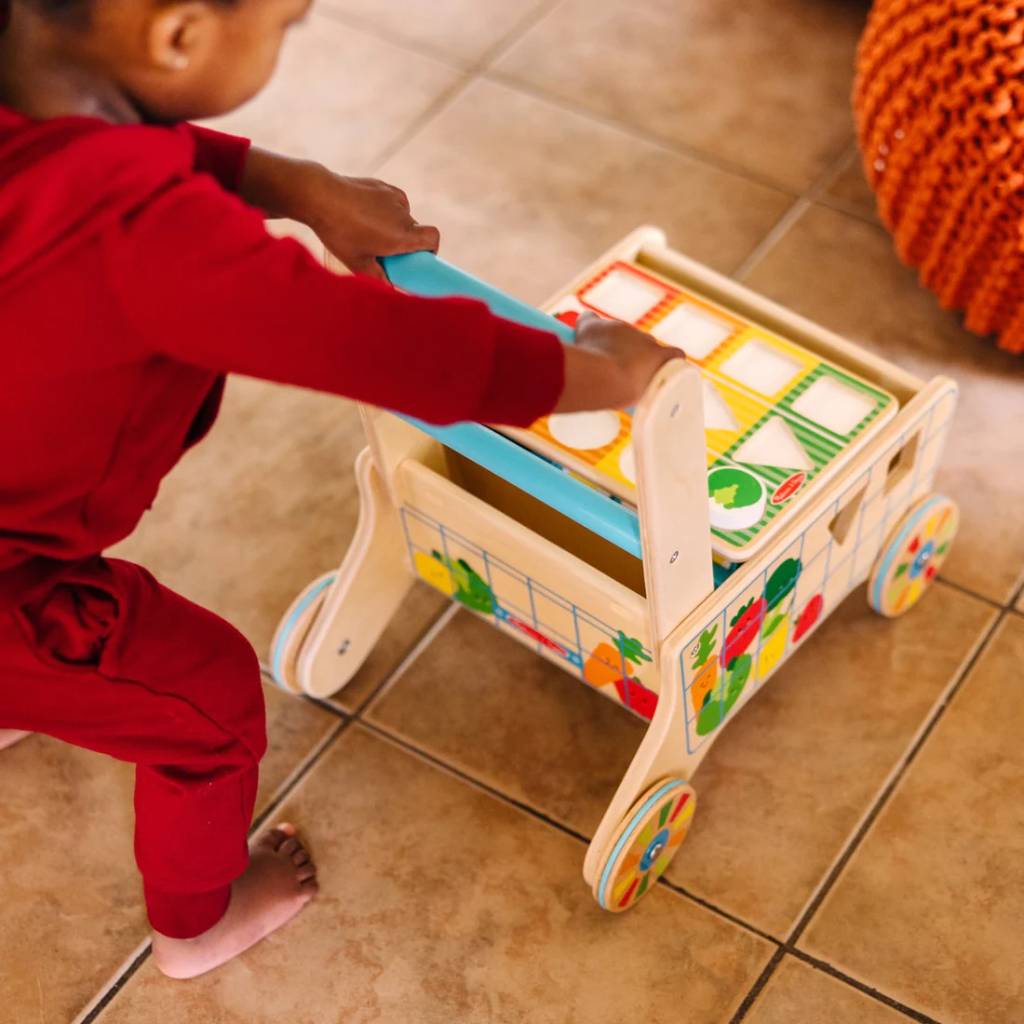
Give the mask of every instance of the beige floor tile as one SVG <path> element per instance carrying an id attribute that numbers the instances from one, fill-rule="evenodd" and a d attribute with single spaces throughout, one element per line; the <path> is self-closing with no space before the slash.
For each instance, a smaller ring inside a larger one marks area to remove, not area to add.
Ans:
<path id="1" fill-rule="evenodd" d="M 891 800 L 821 908 L 800 945 L 848 973 L 941 1020 L 961 1024 L 1010 1024 L 1021 1019 L 1024 991 L 1024 811 L 1020 797 L 1024 776 L 1024 691 L 1020 679 L 1024 655 L 1024 622 L 1011 615 L 999 630 Z"/>
<path id="2" fill-rule="evenodd" d="M 790 956 L 785 956 L 751 1011 L 744 1019 L 744 1024 L 907 1024 L 908 1019 L 904 1014 L 885 1005 L 850 986 Z"/>
<path id="3" fill-rule="evenodd" d="M 966 334 L 955 315 L 941 311 L 932 295 L 919 287 L 912 272 L 900 265 L 888 236 L 881 229 L 829 209 L 813 207 L 750 274 L 746 284 L 926 377 L 941 373 L 955 378 L 962 387 L 961 405 L 936 486 L 959 502 L 963 516 L 962 529 L 943 573 L 948 578 L 1001 603 L 1009 600 L 1024 571 L 1024 520 L 1015 512 L 1024 501 L 1024 474 L 1008 471 L 1020 461 L 1019 413 L 1024 375 L 1024 360 L 997 350 L 991 341 Z"/>
<path id="4" fill-rule="evenodd" d="M 594 112 L 697 149 L 800 191 L 808 186 L 844 148 L 851 134 L 850 96 L 854 51 L 864 18 L 864 7 L 857 3 L 822 4 L 813 0 L 753 0 L 740 4 L 651 0 L 641 5 L 624 0 L 565 0 L 518 42 L 496 66 L 503 74 Z"/>
<path id="5" fill-rule="evenodd" d="M 144 564 L 165 583 L 225 617 L 243 631 L 267 663 L 274 631 L 293 598 L 314 578 L 339 566 L 357 525 L 358 501 L 352 466 L 366 439 L 353 404 L 333 397 L 237 377 L 230 380 L 222 414 L 209 438 L 186 456 L 164 484 L 156 504 L 133 536 L 115 548 L 112 553 Z M 446 601 L 425 587 L 416 587 L 363 668 L 340 698 L 340 706 L 352 708 L 362 701 L 397 665 L 443 609 Z"/>
<path id="6" fill-rule="evenodd" d="M 220 1024 L 258 1024 L 292 1018 L 313 1022 L 415 1024 L 616 1024 L 637 1020 L 668 1024 L 726 1022 L 771 954 L 770 945 L 665 889 L 654 894 L 637 911 L 615 919 L 599 911 L 580 879 L 581 844 L 354 727 L 304 781 L 285 810 L 295 820 L 307 823 L 323 886 L 319 898 L 285 930 L 216 973 L 185 985 L 160 978 L 150 962 L 144 965 L 98 1019 L 104 1024 L 157 1020 L 163 1024 L 215 1020 Z"/>
<path id="7" fill-rule="evenodd" d="M 362 24 L 397 41 L 427 47 L 449 59 L 465 64 L 477 62 L 492 48 L 533 14 L 547 5 L 547 0 L 411 0 L 398 4 L 383 4 L 373 0 L 321 0 L 321 9 L 327 12 L 334 11 L 357 24 Z"/>
<path id="8" fill-rule="evenodd" d="M 893 623 L 869 613 L 862 593 L 853 594 L 812 642 L 724 733 L 694 778 L 701 802 L 696 825 L 669 873 L 674 882 L 780 937 L 787 932 L 995 612 L 988 606 L 951 588 L 939 586 L 915 613 Z M 592 835 L 643 735 L 642 722 L 478 619 L 460 614 L 399 681 L 371 706 L 369 720 L 587 835 Z"/>
<path id="9" fill-rule="evenodd" d="M 460 612 L 399 680 L 368 709 L 367 719 L 587 835 L 592 835 L 645 732 L 645 723 L 468 612 Z"/>
<path id="10" fill-rule="evenodd" d="M 0 974 L 3 978 L 3 1022 L 69 1022 L 149 933 L 132 851 L 132 768 L 126 764 L 43 737 L 33 736 L 0 755 L 0 856 L 8 867 L 0 875 Z M 267 690 L 270 748 L 263 765 L 258 805 L 263 806 L 306 754 L 338 723 L 336 718 L 313 706 Z"/>
<path id="11" fill-rule="evenodd" d="M 345 174 L 365 174 L 382 151 L 411 126 L 439 97 L 461 79 L 460 73 L 447 65 L 404 49 L 315 13 L 288 37 L 276 75 L 270 86 L 255 99 L 237 111 L 209 122 L 212 127 L 252 138 L 256 144 L 297 157 L 316 159 Z"/>
<path id="12" fill-rule="evenodd" d="M 860 153 L 852 153 L 849 161 L 826 190 L 826 198 L 837 202 L 850 211 L 873 220 L 878 220 L 875 198 L 864 175 Z"/>
<path id="13" fill-rule="evenodd" d="M 632 229 L 648 221 L 658 224 L 688 253 L 721 269 L 732 270 L 755 246 L 791 203 L 783 194 L 685 158 L 492 82 L 477 81 L 381 170 L 381 176 L 409 191 L 417 217 L 441 226 L 443 255 L 529 301 L 541 302 Z"/>
<path id="14" fill-rule="evenodd" d="M 354 405 L 329 396 L 237 377 L 230 380 L 221 417 L 208 438 L 186 456 L 164 483 L 159 498 L 134 535 L 115 549 L 115 554 L 141 562 L 167 584 L 229 619 L 251 639 L 265 659 L 277 622 L 297 592 L 318 575 L 338 566 L 354 531 L 359 510 L 352 466 L 365 441 Z"/>

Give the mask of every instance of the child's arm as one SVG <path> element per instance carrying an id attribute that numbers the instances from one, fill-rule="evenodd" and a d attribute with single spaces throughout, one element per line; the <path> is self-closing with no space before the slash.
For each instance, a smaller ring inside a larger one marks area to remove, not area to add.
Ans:
<path id="1" fill-rule="evenodd" d="M 380 180 L 339 176 L 316 162 L 285 157 L 250 145 L 249 140 L 194 125 L 184 125 L 196 145 L 196 169 L 210 174 L 226 189 L 235 192 L 270 218 L 287 217 L 312 227 L 329 251 L 354 272 L 385 279 L 377 257 L 438 248 L 440 235 L 435 227 L 419 225 L 412 216 L 408 199 L 403 191 Z"/>
<path id="2" fill-rule="evenodd" d="M 359 277 L 339 277 L 325 270 L 296 242 L 268 237 L 259 214 L 201 176 L 166 191 L 126 221 L 110 241 L 111 283 L 139 354 L 165 355 L 219 372 L 235 372 L 330 392 L 442 423 L 466 420 L 525 425 L 559 405 L 564 411 L 629 404 L 671 352 L 627 327 L 600 324 L 586 330 L 588 345 L 566 356 L 556 336 L 494 318 L 482 303 L 455 299 L 423 299 L 398 293 L 385 284 Z"/>
<path id="3" fill-rule="evenodd" d="M 269 237 L 259 213 L 228 194 L 211 180 L 200 175 L 163 192 L 130 218 L 110 240 L 111 285 L 139 352 L 168 356 L 219 372 L 234 372 L 330 392 L 440 422 L 474 419 L 523 425 L 554 407 L 564 387 L 564 358 L 555 336 L 498 320 L 480 303 L 461 300 L 428 300 L 396 293 L 389 285 L 361 277 L 342 277 L 325 270 L 296 241 Z"/>

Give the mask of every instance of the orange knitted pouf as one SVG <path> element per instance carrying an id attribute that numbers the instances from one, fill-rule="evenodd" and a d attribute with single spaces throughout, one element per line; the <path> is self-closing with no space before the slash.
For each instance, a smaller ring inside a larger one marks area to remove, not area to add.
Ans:
<path id="1" fill-rule="evenodd" d="M 966 328 L 980 334 L 998 334 L 1001 347 L 1017 353 L 1024 351 L 1024 0 L 876 0 L 859 50 L 854 105 L 866 173 L 877 196 L 881 218 L 894 235 L 900 258 L 918 270 L 923 284 L 935 292 L 944 307 L 964 311 Z"/>

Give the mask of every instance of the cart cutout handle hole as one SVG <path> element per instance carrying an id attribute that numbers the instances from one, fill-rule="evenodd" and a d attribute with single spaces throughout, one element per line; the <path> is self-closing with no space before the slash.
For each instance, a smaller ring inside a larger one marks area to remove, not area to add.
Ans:
<path id="1" fill-rule="evenodd" d="M 891 458 L 883 491 L 887 495 L 896 489 L 912 472 L 916 463 L 922 434 L 918 433 Z"/>
<path id="2" fill-rule="evenodd" d="M 846 503 L 833 519 L 828 527 L 835 541 L 840 547 L 844 545 L 862 508 L 867 489 L 866 482 Z"/>

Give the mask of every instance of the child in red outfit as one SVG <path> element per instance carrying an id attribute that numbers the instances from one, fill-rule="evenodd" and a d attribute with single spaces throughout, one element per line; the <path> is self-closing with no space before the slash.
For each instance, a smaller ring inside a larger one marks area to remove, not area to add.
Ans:
<path id="1" fill-rule="evenodd" d="M 174 977 L 191 977 L 229 959 L 289 919 L 316 891 L 315 870 L 292 825 L 283 825 L 260 838 L 251 856 L 246 842 L 265 739 L 260 672 L 250 644 L 226 622 L 161 586 L 145 569 L 101 555 L 133 529 L 182 453 L 202 439 L 216 417 L 226 373 L 235 372 L 335 393 L 441 422 L 469 419 L 526 426 L 543 413 L 630 405 L 671 353 L 626 326 L 585 318 L 573 348 L 565 349 L 550 335 L 497 319 L 475 301 L 420 299 L 398 294 L 383 279 L 376 257 L 438 246 L 438 232 L 413 221 L 405 194 L 380 182 L 340 178 L 324 168 L 251 149 L 247 141 L 191 126 L 187 119 L 223 113 L 265 85 L 286 30 L 308 10 L 305 0 L 0 0 L 0 168 L 0 746 L 19 730 L 36 730 L 136 764 L 136 850 L 160 968 Z M 356 275 L 339 278 L 323 269 L 297 243 L 268 236 L 264 216 L 290 216 L 308 223 Z"/>

